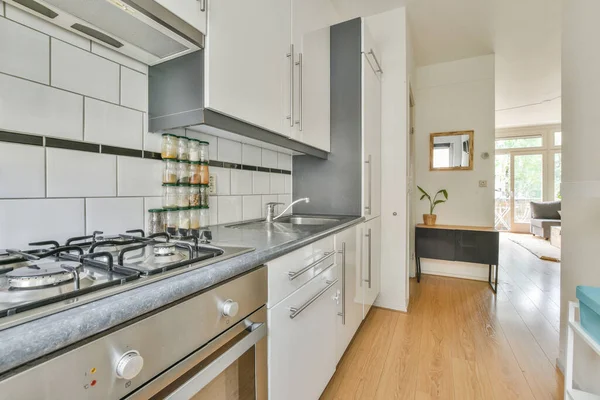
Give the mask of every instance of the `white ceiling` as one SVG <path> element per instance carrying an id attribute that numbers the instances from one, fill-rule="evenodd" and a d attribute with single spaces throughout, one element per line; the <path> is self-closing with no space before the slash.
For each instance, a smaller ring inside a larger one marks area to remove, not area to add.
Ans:
<path id="1" fill-rule="evenodd" d="M 561 116 L 560 98 L 561 92 L 560 44 L 561 0 L 341 0 L 332 0 L 342 20 L 360 16 L 368 16 L 406 5 L 413 44 L 415 60 L 418 66 L 433 64 L 492 53 L 496 54 L 496 127 L 528 125 L 560 122 Z"/>

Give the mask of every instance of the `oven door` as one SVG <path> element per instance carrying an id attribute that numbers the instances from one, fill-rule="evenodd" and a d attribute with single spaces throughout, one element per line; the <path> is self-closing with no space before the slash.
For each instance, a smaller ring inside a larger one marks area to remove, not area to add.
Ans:
<path id="1" fill-rule="evenodd" d="M 267 325 L 266 308 L 264 306 L 147 383 L 138 390 L 125 399 L 153 399 L 236 400 L 267 399 Z"/>

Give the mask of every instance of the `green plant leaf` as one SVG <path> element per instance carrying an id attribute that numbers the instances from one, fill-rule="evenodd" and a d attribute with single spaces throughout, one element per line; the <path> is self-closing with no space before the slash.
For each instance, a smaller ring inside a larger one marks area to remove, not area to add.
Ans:
<path id="1" fill-rule="evenodd" d="M 437 195 L 441 193 L 445 198 L 446 200 L 448 199 L 448 195 L 447 190 L 443 189 L 441 190 L 439 190 L 436 194 L 436 198 L 437 196 Z"/>
<path id="2" fill-rule="evenodd" d="M 443 200 L 439 199 L 441 200 L 437 200 L 434 202 L 434 206 L 435 205 L 446 202 L 446 200 Z"/>
<path id="3" fill-rule="evenodd" d="M 422 200 L 426 197 L 428 196 L 425 194 L 423 194 L 420 198 L 420 200 Z"/>

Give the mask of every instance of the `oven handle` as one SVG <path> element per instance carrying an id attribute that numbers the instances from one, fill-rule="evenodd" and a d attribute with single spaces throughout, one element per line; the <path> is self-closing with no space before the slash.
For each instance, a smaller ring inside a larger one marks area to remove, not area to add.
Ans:
<path id="1" fill-rule="evenodd" d="M 126 398 L 127 399 L 148 399 L 157 394 L 192 368 L 199 364 L 228 343 L 235 342 L 239 337 L 246 335 L 226 351 L 218 356 L 208 365 L 164 398 L 172 400 L 189 399 L 201 390 L 232 364 L 254 345 L 267 336 L 266 311 L 263 311 L 265 318 L 257 318 L 263 322 L 252 323 L 251 318 L 263 310 L 259 310 L 242 321 L 178 363 Z"/>

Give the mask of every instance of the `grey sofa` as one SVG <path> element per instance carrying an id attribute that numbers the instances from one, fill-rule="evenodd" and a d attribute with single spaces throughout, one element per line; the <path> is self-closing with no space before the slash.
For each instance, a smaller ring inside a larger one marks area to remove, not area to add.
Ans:
<path id="1" fill-rule="evenodd" d="M 530 205 L 531 213 L 530 232 L 535 235 L 540 236 L 546 239 L 549 239 L 551 235 L 551 226 L 561 226 L 561 216 L 559 211 L 561 210 L 561 201 L 554 201 L 550 202 L 531 202 Z"/>

